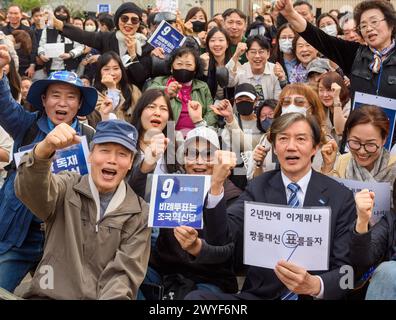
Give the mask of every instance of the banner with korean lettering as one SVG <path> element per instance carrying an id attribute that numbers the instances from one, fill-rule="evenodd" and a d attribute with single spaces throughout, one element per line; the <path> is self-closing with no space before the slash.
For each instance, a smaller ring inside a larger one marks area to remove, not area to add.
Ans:
<path id="1" fill-rule="evenodd" d="M 165 54 L 171 54 L 174 50 L 183 45 L 185 41 L 185 36 L 176 29 L 171 26 L 167 21 L 163 20 L 156 29 L 148 41 L 154 48 L 160 47 L 164 49 Z"/>
<path id="2" fill-rule="evenodd" d="M 370 225 L 373 225 L 378 222 L 381 218 L 383 216 L 389 212 L 391 207 L 391 184 L 387 182 L 367 182 L 331 177 L 336 180 L 336 181 L 350 189 L 354 194 L 364 189 L 367 189 L 375 193 L 375 197 L 374 208 L 372 216 L 370 220 Z"/>
<path id="3" fill-rule="evenodd" d="M 51 166 L 51 172 L 56 174 L 62 171 L 71 171 L 76 172 L 82 175 L 87 174 L 90 170 L 88 162 L 88 157 L 89 153 L 87 141 L 85 136 L 81 136 L 81 143 L 73 145 L 67 148 L 61 150 L 57 150 L 53 158 Z M 14 154 L 14 157 L 17 168 L 23 155 L 33 149 L 35 145 L 32 145 L 31 148 L 19 152 Z"/>
<path id="4" fill-rule="evenodd" d="M 200 175 L 188 175 L 184 174 L 164 175 L 153 174 L 153 178 L 150 201 L 149 222 L 149 227 L 172 228 L 183 225 L 189 226 L 198 229 L 202 229 L 203 225 L 203 210 L 205 197 L 210 187 L 210 176 Z"/>
<path id="5" fill-rule="evenodd" d="M 245 202 L 244 219 L 244 264 L 273 269 L 280 260 L 290 261 L 300 266 L 312 271 L 319 270 L 328 270 L 329 266 L 330 228 L 331 209 L 327 207 L 291 208 L 293 207 L 253 202 Z"/>

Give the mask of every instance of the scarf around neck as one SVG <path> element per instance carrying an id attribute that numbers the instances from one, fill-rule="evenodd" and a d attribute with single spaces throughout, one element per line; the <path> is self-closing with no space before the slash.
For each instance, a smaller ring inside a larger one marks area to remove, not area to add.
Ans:
<path id="1" fill-rule="evenodd" d="M 392 50 L 394 49 L 395 45 L 395 40 L 393 39 L 390 46 L 382 50 L 381 51 L 371 47 L 369 47 L 370 49 L 373 53 L 373 60 L 369 67 L 372 72 L 375 73 L 379 73 L 380 70 L 383 62 Z"/>
<path id="2" fill-rule="evenodd" d="M 396 163 L 389 165 L 390 154 L 389 151 L 384 148 L 382 148 L 381 154 L 375 163 L 373 168 L 370 172 L 365 168 L 357 164 L 356 160 L 352 157 L 351 161 L 349 161 L 346 172 L 346 179 L 350 179 L 355 180 L 367 182 L 390 182 L 392 185 L 396 177 Z"/>

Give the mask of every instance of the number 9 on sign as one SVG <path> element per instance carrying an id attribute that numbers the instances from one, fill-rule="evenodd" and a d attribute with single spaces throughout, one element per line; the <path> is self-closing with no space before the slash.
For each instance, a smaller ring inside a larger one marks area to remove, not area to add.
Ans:
<path id="1" fill-rule="evenodd" d="M 172 179 L 166 179 L 164 182 L 163 186 L 162 188 L 163 192 L 161 192 L 161 196 L 163 199 L 167 199 L 171 196 L 173 189 L 174 184 L 174 180 Z"/>
<path id="2" fill-rule="evenodd" d="M 171 31 L 171 27 L 170 26 L 166 26 L 162 31 L 161 33 L 164 37 L 165 36 Z"/>

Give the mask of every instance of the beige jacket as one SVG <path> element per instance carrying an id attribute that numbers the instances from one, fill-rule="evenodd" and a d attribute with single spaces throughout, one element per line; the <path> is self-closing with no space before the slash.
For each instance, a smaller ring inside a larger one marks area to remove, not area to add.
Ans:
<path id="1" fill-rule="evenodd" d="M 135 299 L 140 285 L 146 273 L 150 251 L 150 239 L 151 229 L 147 227 L 148 215 L 148 205 L 136 195 L 128 185 L 122 182 L 114 194 L 102 219 L 98 220 L 99 204 L 98 192 L 89 175 L 81 176 L 70 171 L 55 175 L 50 173 L 51 159 L 47 160 L 34 159 L 32 151 L 22 158 L 15 182 L 15 193 L 29 209 L 46 224 L 46 238 L 43 257 L 34 275 L 30 288 L 24 297 L 59 299 Z M 51 271 L 54 277 L 51 283 Z M 52 283 L 54 288 L 48 288 Z"/>

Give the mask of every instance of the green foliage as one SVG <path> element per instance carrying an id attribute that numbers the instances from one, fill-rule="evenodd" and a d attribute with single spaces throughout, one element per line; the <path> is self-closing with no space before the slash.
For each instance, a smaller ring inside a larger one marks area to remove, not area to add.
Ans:
<path id="1" fill-rule="evenodd" d="M 39 7 L 45 4 L 47 2 L 44 0 L 13 0 L 11 1 L 5 1 L 8 2 L 7 6 L 12 3 L 12 4 L 16 4 L 20 6 L 21 6 L 23 11 L 29 13 L 33 7 Z"/>

